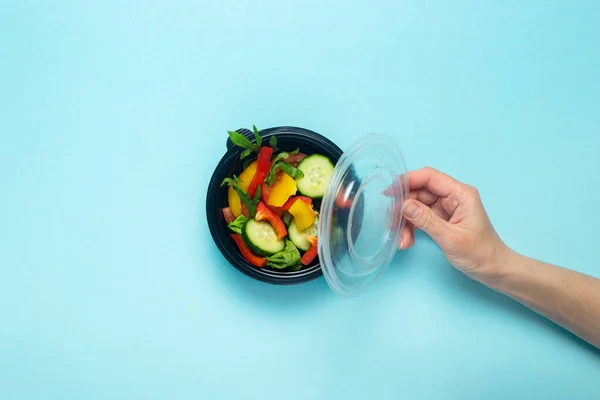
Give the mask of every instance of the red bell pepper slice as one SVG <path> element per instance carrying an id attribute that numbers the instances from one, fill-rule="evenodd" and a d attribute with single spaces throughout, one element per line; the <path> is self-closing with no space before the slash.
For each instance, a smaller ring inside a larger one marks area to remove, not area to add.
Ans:
<path id="1" fill-rule="evenodd" d="M 308 237 L 307 240 L 311 243 L 311 247 L 304 254 L 301 258 L 301 264 L 307 266 L 312 263 L 315 258 L 317 257 L 318 253 L 318 240 L 316 236 L 311 236 L 313 237 Z"/>
<path id="2" fill-rule="evenodd" d="M 259 185 L 263 184 L 270 170 L 271 164 L 271 157 L 274 150 L 270 147 L 261 147 L 258 158 L 257 163 L 257 168 L 256 172 L 248 189 L 248 194 L 253 198 Z"/>
<path id="3" fill-rule="evenodd" d="M 254 266 L 259 267 L 264 267 L 267 262 L 266 258 L 260 257 L 253 253 L 248 247 L 244 241 L 241 235 L 237 234 L 231 234 L 230 237 L 234 240 L 243 256 L 248 262 Z"/>
<path id="4" fill-rule="evenodd" d="M 282 217 L 285 212 L 282 208 L 273 206 L 266 206 L 275 214 L 280 218 L 282 218 Z"/>
<path id="5" fill-rule="evenodd" d="M 312 206 L 312 199 L 308 197 L 304 196 L 293 196 L 295 197 L 290 197 L 284 204 L 281 208 L 282 210 L 286 211 L 296 202 L 294 201 L 300 200 L 307 204 Z"/>
<path id="6" fill-rule="evenodd" d="M 280 217 L 272 210 L 268 207 L 262 202 L 260 202 L 257 207 L 256 211 L 255 220 L 260 221 L 265 220 L 269 222 L 276 232 L 279 240 L 284 238 L 288 235 L 285 225 Z"/>
<path id="7" fill-rule="evenodd" d="M 222 213 L 224 218 L 227 223 L 228 224 L 234 221 L 235 221 L 236 217 L 235 216 L 231 210 L 230 207 L 226 207 L 222 209 Z"/>

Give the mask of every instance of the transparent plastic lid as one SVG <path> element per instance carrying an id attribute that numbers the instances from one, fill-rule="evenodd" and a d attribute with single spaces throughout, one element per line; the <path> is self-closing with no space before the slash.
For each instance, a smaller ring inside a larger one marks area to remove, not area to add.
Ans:
<path id="1" fill-rule="evenodd" d="M 330 287 L 340 295 L 353 295 L 362 292 L 388 267 L 397 250 L 399 235 L 404 222 L 401 212 L 403 201 L 408 195 L 407 171 L 402 154 L 392 138 L 379 134 L 370 134 L 365 136 L 351 146 L 343 155 L 335 167 L 332 177 L 322 201 L 319 223 L 319 257 L 324 275 Z"/>

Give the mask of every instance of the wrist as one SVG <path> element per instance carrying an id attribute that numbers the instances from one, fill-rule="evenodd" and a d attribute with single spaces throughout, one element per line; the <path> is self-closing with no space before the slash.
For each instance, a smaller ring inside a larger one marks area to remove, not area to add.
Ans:
<path id="1" fill-rule="evenodd" d="M 484 264 L 471 274 L 469 274 L 470 278 L 475 280 L 487 286 L 493 287 L 499 284 L 514 273 L 514 269 L 516 264 L 514 261 L 519 255 L 503 243 L 492 253 L 492 254 Z"/>

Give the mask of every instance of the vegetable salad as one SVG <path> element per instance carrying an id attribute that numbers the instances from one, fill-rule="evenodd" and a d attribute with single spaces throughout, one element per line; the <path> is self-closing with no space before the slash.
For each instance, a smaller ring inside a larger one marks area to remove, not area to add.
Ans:
<path id="1" fill-rule="evenodd" d="M 228 131 L 231 141 L 237 146 L 243 149 L 240 159 L 246 159 L 243 170 L 238 176 L 234 175 L 223 180 L 222 186 L 228 185 L 228 207 L 222 208 L 222 214 L 232 233 L 231 237 L 239 249 L 243 257 L 252 265 L 258 268 L 267 267 L 279 270 L 296 271 L 311 264 L 318 255 L 318 240 L 317 235 L 318 213 L 315 209 L 315 205 L 323 196 L 334 169 L 334 165 L 328 157 L 318 154 L 307 155 L 296 149 L 292 151 L 285 151 L 278 148 L 275 135 L 271 137 L 268 145 L 263 145 L 263 139 L 254 125 L 254 142 L 237 132 Z"/>

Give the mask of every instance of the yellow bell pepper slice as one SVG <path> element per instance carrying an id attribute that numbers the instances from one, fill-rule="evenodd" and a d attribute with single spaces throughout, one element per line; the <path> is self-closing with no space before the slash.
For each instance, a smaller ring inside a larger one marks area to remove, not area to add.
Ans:
<path id="1" fill-rule="evenodd" d="M 228 189 L 228 199 L 229 207 L 231 211 L 236 218 L 242 213 L 241 202 L 239 196 L 233 187 L 234 186 L 230 186 Z"/>
<path id="2" fill-rule="evenodd" d="M 303 230 L 311 226 L 315 222 L 316 218 L 316 214 L 311 205 L 306 204 L 303 200 L 296 200 L 292 206 L 288 210 L 293 216 L 298 229 L 299 230 Z"/>
<path id="3" fill-rule="evenodd" d="M 296 185 L 296 181 L 287 174 L 283 172 L 281 172 L 278 180 L 272 188 L 269 196 L 267 200 L 267 204 L 275 207 L 279 207 L 283 206 L 288 199 L 296 193 L 297 189 Z"/>
<path id="4" fill-rule="evenodd" d="M 239 175 L 240 185 L 243 189 L 247 191 L 253 179 L 257 169 L 257 161 L 255 160 L 247 166 L 247 168 Z"/>
<path id="5" fill-rule="evenodd" d="M 247 191 L 257 170 L 257 161 L 253 161 L 239 176 L 240 185 L 243 189 Z M 228 200 L 229 206 L 232 212 L 236 218 L 242 214 L 242 210 L 241 201 L 238 194 L 231 185 L 228 189 Z"/>

